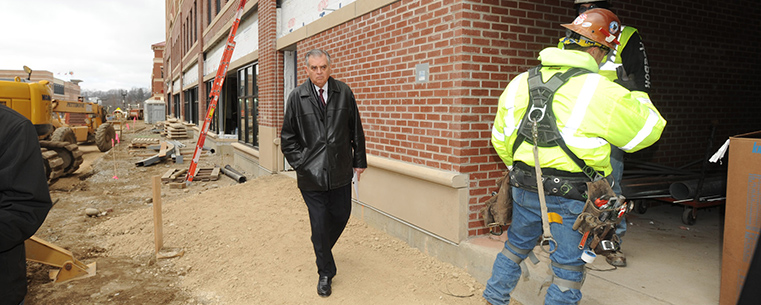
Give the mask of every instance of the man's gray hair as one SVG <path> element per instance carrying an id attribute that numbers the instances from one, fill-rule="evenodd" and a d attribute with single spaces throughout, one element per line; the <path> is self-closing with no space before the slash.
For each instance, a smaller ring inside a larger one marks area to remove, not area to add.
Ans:
<path id="1" fill-rule="evenodd" d="M 323 49 L 313 49 L 306 53 L 305 60 L 305 66 L 308 66 L 308 59 L 311 57 L 317 57 L 326 56 L 328 66 L 332 65 L 331 64 L 331 58 L 327 51 L 321 50 Z"/>

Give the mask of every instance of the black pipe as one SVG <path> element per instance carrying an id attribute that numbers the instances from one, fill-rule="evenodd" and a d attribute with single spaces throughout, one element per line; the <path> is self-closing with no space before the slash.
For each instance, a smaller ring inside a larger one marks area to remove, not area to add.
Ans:
<path id="1" fill-rule="evenodd" d="M 237 181 L 238 183 L 242 183 L 247 181 L 245 176 L 234 169 L 229 165 L 224 166 L 226 167 L 220 168 L 223 173 Z"/>
<path id="2" fill-rule="evenodd" d="M 649 198 L 666 197 L 670 196 L 669 188 L 673 183 L 700 178 L 694 174 L 692 176 L 651 176 L 644 178 L 630 179 L 626 178 L 621 181 L 622 194 L 628 199 Z"/>
<path id="3" fill-rule="evenodd" d="M 678 200 L 694 198 L 698 196 L 704 196 L 725 195 L 726 191 L 726 176 L 717 176 L 715 177 L 707 177 L 704 179 L 698 179 L 676 182 L 670 185 L 669 192 L 672 197 Z"/>

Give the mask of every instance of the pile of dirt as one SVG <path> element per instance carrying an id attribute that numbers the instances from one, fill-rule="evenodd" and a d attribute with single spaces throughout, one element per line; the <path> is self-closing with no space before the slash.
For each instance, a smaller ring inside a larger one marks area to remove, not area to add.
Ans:
<path id="1" fill-rule="evenodd" d="M 334 250 L 339 271 L 333 282 L 333 296 L 321 299 L 316 293 L 317 275 L 310 237 L 308 213 L 293 178 L 276 174 L 253 179 L 241 184 L 223 174 L 218 181 L 195 182 L 187 189 L 173 189 L 162 183 L 163 253 L 174 251 L 181 256 L 156 259 L 154 247 L 154 223 L 151 179 L 169 170 L 187 168 L 190 164 L 176 164 L 169 160 L 147 167 L 139 167 L 134 164 L 151 153 L 127 145 L 132 138 L 157 136 L 150 126 L 137 125 L 131 133 L 122 134 L 122 144 L 105 154 L 84 147 L 86 162 L 76 176 L 60 180 L 51 186 L 51 195 L 56 203 L 37 235 L 71 251 L 76 258 L 86 263 L 97 263 L 97 275 L 61 284 L 48 282 L 47 272 L 51 267 L 30 262 L 28 304 L 319 304 L 483 304 L 483 286 L 463 270 L 428 256 L 403 242 L 352 218 Z M 224 166 L 216 154 L 202 157 L 200 166 Z M 97 217 L 86 217 L 86 208 L 97 208 L 100 212 Z"/>

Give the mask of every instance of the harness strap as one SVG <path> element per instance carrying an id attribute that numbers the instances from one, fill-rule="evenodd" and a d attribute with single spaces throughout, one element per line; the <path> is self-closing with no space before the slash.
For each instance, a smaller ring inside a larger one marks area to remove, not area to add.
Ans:
<path id="1" fill-rule="evenodd" d="M 574 272 L 584 272 L 586 266 L 582 265 L 575 265 L 577 266 L 571 265 L 566 265 L 558 263 L 552 260 L 551 265 L 554 267 Z"/>
<path id="2" fill-rule="evenodd" d="M 524 261 L 525 259 L 521 258 L 512 252 L 507 249 L 508 247 L 512 250 L 521 255 L 526 255 L 530 259 L 531 263 L 535 265 L 539 263 L 538 259 L 532 250 L 534 249 L 520 249 L 508 242 L 506 244 L 507 247 L 503 247 L 501 253 L 514 262 L 520 266 L 522 273 L 522 278 L 527 281 L 530 275 L 526 264 Z"/>
<path id="3" fill-rule="evenodd" d="M 565 292 L 572 289 L 580 290 L 585 280 L 586 276 L 586 269 L 584 265 L 574 266 L 560 264 L 554 261 L 550 264 L 554 267 L 570 271 L 578 272 L 582 272 L 582 280 L 579 282 L 574 281 L 560 278 L 554 272 L 548 276 L 540 287 L 540 292 L 541 294 L 541 289 L 547 287 L 551 284 L 555 284 L 559 288 L 561 292 Z"/>

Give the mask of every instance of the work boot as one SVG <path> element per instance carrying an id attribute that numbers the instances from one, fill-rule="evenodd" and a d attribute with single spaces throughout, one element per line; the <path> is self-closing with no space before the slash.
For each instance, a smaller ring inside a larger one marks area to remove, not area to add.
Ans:
<path id="1" fill-rule="evenodd" d="M 619 250 L 617 251 L 612 251 L 606 254 L 606 260 L 610 265 L 618 267 L 626 267 L 626 258 L 624 254 Z"/>

